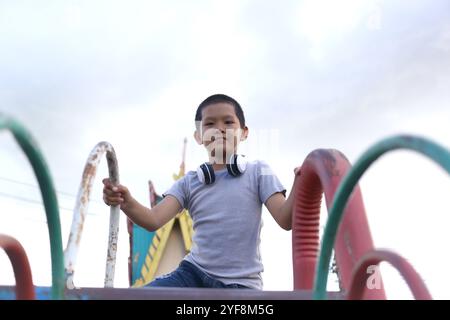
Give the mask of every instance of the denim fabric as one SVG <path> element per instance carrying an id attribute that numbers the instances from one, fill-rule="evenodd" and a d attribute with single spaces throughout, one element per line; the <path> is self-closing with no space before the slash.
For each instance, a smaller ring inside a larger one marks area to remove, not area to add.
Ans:
<path id="1" fill-rule="evenodd" d="M 208 275 L 189 262 L 183 260 L 177 269 L 170 273 L 156 278 L 156 279 L 145 286 L 147 287 L 189 287 L 212 288 L 243 288 L 248 289 L 247 287 L 239 284 L 232 284 L 226 285 L 220 281 L 217 280 Z"/>

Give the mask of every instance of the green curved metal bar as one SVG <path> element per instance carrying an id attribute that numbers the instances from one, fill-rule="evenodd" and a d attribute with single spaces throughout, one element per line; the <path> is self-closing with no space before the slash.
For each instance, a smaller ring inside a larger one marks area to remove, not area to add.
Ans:
<path id="1" fill-rule="evenodd" d="M 48 224 L 51 251 L 52 273 L 52 299 L 64 299 L 64 268 L 61 229 L 58 203 L 54 187 L 47 164 L 37 144 L 31 134 L 19 123 L 10 117 L 0 114 L 0 130 L 5 129 L 10 130 L 16 140 L 28 158 L 30 162 L 38 181 L 46 212 Z"/>
<path id="2" fill-rule="evenodd" d="M 317 266 L 313 297 L 315 299 L 326 299 L 326 289 L 328 278 L 328 269 L 335 240 L 337 231 L 343 216 L 344 210 L 348 200 L 351 195 L 354 188 L 367 168 L 383 154 L 396 149 L 408 149 L 416 151 L 432 159 L 450 174 L 450 152 L 443 147 L 425 138 L 406 135 L 400 135 L 385 139 L 377 143 L 370 148 L 359 158 L 351 169 L 344 178 L 335 195 L 323 236 L 323 240 L 321 245 L 319 261 Z"/>

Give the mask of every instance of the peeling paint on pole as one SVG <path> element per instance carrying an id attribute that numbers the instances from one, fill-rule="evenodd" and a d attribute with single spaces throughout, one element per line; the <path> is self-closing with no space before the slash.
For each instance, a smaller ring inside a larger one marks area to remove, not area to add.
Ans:
<path id="1" fill-rule="evenodd" d="M 66 249 L 64 253 L 64 257 L 66 280 L 66 286 L 69 290 L 75 288 L 73 282 L 76 261 L 81 239 L 85 219 L 88 212 L 88 208 L 91 192 L 98 166 L 103 155 L 106 153 L 110 181 L 114 184 L 119 184 L 118 166 L 114 148 L 107 142 L 100 142 L 94 147 L 89 156 L 84 169 L 82 179 L 77 197 L 77 201 L 74 211 L 70 234 Z M 119 206 L 115 206 L 110 208 L 110 223 L 105 278 L 105 287 L 112 287 L 113 285 L 118 238 L 120 210 Z"/>

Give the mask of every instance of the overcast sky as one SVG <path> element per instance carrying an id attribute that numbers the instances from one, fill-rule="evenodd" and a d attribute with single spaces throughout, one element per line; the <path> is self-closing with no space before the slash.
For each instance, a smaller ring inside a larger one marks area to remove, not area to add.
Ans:
<path id="1" fill-rule="evenodd" d="M 241 150 L 251 158 L 267 160 L 289 191 L 293 181 L 293 171 L 313 149 L 338 148 L 353 162 L 373 143 L 397 133 L 408 133 L 427 137 L 449 148 L 450 143 L 450 4 L 447 0 L 371 1 L 344 0 L 264 1 L 125 1 L 0 1 L 0 110 L 16 118 L 34 134 L 46 158 L 59 193 L 64 247 L 67 241 L 76 195 L 87 156 L 96 143 L 105 140 L 114 146 L 118 157 L 121 180 L 139 201 L 148 205 L 147 181 L 152 178 L 159 193 L 169 188 L 180 163 L 183 137 L 188 137 L 186 166 L 191 171 L 206 159 L 206 152 L 192 139 L 195 109 L 203 99 L 214 93 L 225 93 L 237 99 L 243 107 L 251 134 Z M 392 249 L 409 259 L 424 279 L 434 297 L 449 299 L 447 271 L 450 259 L 445 246 L 449 243 L 450 179 L 442 169 L 420 155 L 399 151 L 382 158 L 362 177 L 361 186 L 375 246 Z M 2 132 L 0 136 L 1 155 L 0 160 L 0 232 L 15 236 L 22 242 L 29 256 L 35 284 L 49 285 L 51 281 L 49 247 L 44 214 L 34 176 L 26 160 L 9 134 Z M 78 286 L 103 286 L 109 211 L 101 202 L 101 178 L 107 175 L 106 165 L 101 163 L 82 241 L 75 281 Z M 266 290 L 292 290 L 291 233 L 279 228 L 265 209 L 263 213 L 262 253 L 265 270 L 263 275 Z M 115 286 L 127 287 L 127 234 L 123 214 Z M 383 265 L 382 270 L 389 297 L 410 298 L 409 291 L 393 269 Z M 13 283 L 12 270 L 4 253 L 0 253 L 0 283 Z"/>

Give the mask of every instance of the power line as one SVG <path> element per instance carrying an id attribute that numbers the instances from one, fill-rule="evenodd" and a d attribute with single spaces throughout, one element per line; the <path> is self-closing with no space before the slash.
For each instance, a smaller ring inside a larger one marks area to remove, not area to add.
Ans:
<path id="1" fill-rule="evenodd" d="M 0 180 L 2 180 L 17 184 L 23 185 L 35 188 L 39 188 L 40 187 L 36 185 L 31 183 L 25 182 L 20 181 L 4 177 L 0 177 Z M 77 197 L 74 195 L 66 192 L 55 190 L 56 192 L 66 196 Z"/>
<path id="2" fill-rule="evenodd" d="M 36 189 L 40 189 L 40 187 L 34 184 L 26 182 L 24 182 L 12 179 L 5 177 L 0 177 L 0 181 L 1 180 L 17 184 L 35 188 Z M 77 198 L 77 196 L 73 194 L 71 194 L 67 192 L 56 190 L 55 189 L 56 193 L 67 196 L 75 198 Z M 99 203 L 103 203 L 102 202 L 96 199 L 92 199 L 90 201 Z"/>
<path id="3" fill-rule="evenodd" d="M 40 201 L 37 200 L 24 197 L 13 195 L 1 192 L 0 191 L 0 196 L 10 198 L 24 202 L 26 202 L 39 205 L 42 206 L 44 206 L 44 204 Z M 73 209 L 68 208 L 59 206 L 57 207 L 61 210 L 74 212 L 73 211 Z M 99 214 L 95 213 L 91 213 L 89 212 L 86 214 L 90 215 L 99 216 Z"/>

